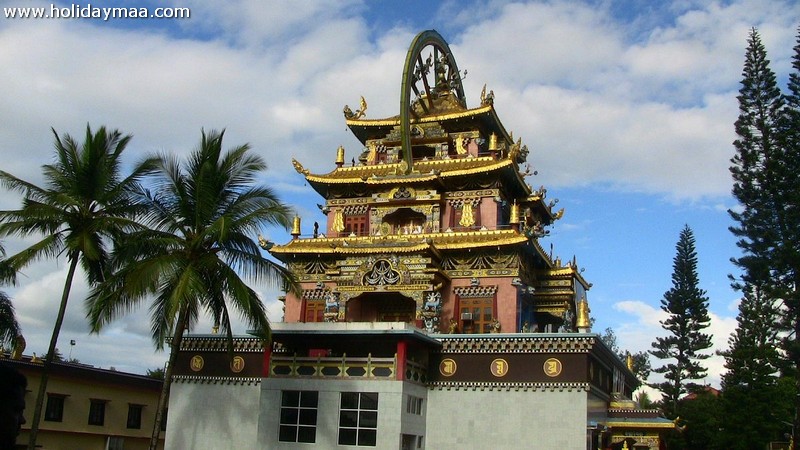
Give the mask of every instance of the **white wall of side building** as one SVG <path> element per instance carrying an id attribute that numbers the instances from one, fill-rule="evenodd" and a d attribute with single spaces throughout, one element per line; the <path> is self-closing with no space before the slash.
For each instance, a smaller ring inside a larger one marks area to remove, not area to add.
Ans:
<path id="1" fill-rule="evenodd" d="M 425 413 L 429 390 L 423 386 L 403 381 L 334 380 L 292 379 L 271 378 L 262 380 L 258 430 L 258 440 L 259 448 L 281 449 L 285 450 L 317 448 L 356 449 L 370 448 L 387 449 L 401 449 L 402 434 L 422 437 L 423 446 L 426 429 Z M 375 447 L 363 447 L 343 445 L 338 444 L 340 396 L 341 392 L 371 392 L 378 393 L 377 443 Z M 281 399 L 281 392 L 285 391 L 315 391 L 319 393 L 316 439 L 314 444 L 278 442 Z M 423 399 L 421 415 L 406 413 L 407 400 L 409 395 Z"/>
<path id="2" fill-rule="evenodd" d="M 433 389 L 428 392 L 427 440 L 425 448 L 440 450 L 484 449 L 503 450 L 516 450 L 520 449 L 539 450 L 565 449 L 576 450 L 586 449 L 587 403 L 587 393 L 582 389 L 529 390 L 474 388 L 456 389 Z"/>
<path id="3" fill-rule="evenodd" d="M 187 450 L 256 449 L 260 387 L 258 382 L 220 381 L 216 384 L 212 381 L 199 381 L 176 380 L 171 387 L 168 411 L 168 423 L 165 442 L 165 450 Z"/>

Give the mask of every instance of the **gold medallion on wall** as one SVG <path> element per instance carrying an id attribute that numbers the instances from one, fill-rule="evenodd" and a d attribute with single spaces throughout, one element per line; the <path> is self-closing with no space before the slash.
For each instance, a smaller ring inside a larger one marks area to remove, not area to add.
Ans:
<path id="1" fill-rule="evenodd" d="M 491 362 L 490 369 L 491 373 L 496 377 L 501 377 L 505 376 L 508 372 L 509 367 L 508 362 L 504 359 L 499 358 L 495 359 Z"/>
<path id="2" fill-rule="evenodd" d="M 561 361 L 555 358 L 550 358 L 545 361 L 543 368 L 546 375 L 550 377 L 556 377 L 560 375 L 563 369 Z"/>
<path id="3" fill-rule="evenodd" d="M 204 364 L 204 360 L 202 356 L 198 355 L 196 355 L 191 358 L 190 363 L 190 369 L 195 372 L 199 372 L 203 368 Z"/>
<path id="4" fill-rule="evenodd" d="M 449 377 L 455 374 L 457 370 L 457 365 L 455 361 L 450 358 L 446 358 L 441 361 L 439 367 L 440 374 L 446 377 Z"/>

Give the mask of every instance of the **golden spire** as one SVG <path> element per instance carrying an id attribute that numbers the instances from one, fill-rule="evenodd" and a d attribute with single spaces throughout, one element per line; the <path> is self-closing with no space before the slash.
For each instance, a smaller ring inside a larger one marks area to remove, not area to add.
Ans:
<path id="1" fill-rule="evenodd" d="M 337 150 L 335 164 L 339 167 L 343 166 L 344 163 L 345 151 L 344 147 L 340 145 Z"/>
<path id="2" fill-rule="evenodd" d="M 293 222 L 293 224 L 291 234 L 294 238 L 298 238 L 301 233 L 300 229 L 301 227 L 301 220 L 299 216 L 295 216 Z"/>
<path id="3" fill-rule="evenodd" d="M 633 371 L 633 358 L 629 351 L 628 353 L 626 350 L 626 364 L 627 368 L 631 371 Z"/>

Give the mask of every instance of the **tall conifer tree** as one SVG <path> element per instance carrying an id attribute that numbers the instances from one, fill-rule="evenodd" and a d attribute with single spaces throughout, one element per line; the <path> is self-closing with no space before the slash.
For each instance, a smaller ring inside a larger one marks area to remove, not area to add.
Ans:
<path id="1" fill-rule="evenodd" d="M 732 260 L 742 271 L 740 283 L 734 283 L 734 287 L 759 286 L 764 307 L 776 307 L 781 348 L 785 351 L 786 369 L 799 377 L 800 349 L 797 338 L 800 334 L 800 238 L 800 187 L 798 141 L 800 84 L 798 80 L 800 68 L 800 55 L 796 54 L 793 60 L 795 71 L 790 78 L 790 96 L 783 97 L 778 87 L 775 74 L 770 68 L 766 50 L 757 31 L 753 28 L 748 40 L 739 99 L 739 116 L 735 124 L 738 137 L 734 144 L 736 151 L 730 168 L 734 182 L 732 193 L 741 205 L 741 211 L 729 211 L 736 224 L 729 229 L 738 238 L 737 243 L 743 255 Z M 800 398 L 795 397 L 794 418 L 795 442 L 800 429 Z M 800 378 L 796 378 L 795 389 L 800 382 Z M 800 44 L 794 50 L 800 53 Z"/>
<path id="2" fill-rule="evenodd" d="M 650 352 L 655 357 L 666 362 L 662 366 L 654 368 L 652 372 L 664 374 L 665 381 L 653 384 L 652 386 L 663 393 L 662 408 L 668 417 L 675 419 L 679 400 L 684 394 L 693 390 L 697 386 L 692 381 L 704 378 L 707 370 L 700 362 L 711 355 L 702 352 L 711 347 L 711 335 L 702 332 L 711 324 L 708 312 L 708 299 L 704 290 L 700 289 L 697 271 L 697 255 L 695 249 L 695 239 L 692 231 L 687 224 L 681 232 L 676 247 L 676 255 L 673 261 L 672 287 L 665 293 L 660 308 L 670 316 L 661 322 L 662 326 L 670 334 L 665 337 L 657 337 Z"/>
<path id="3" fill-rule="evenodd" d="M 750 285 L 742 286 L 744 296 L 739 304 L 738 327 L 729 339 L 729 349 L 720 353 L 725 359 L 726 372 L 722 377 L 722 417 L 720 423 L 722 449 L 747 449 L 763 447 L 765 440 L 780 441 L 787 429 L 784 423 L 792 419 L 791 395 L 783 395 L 787 384 L 779 378 L 779 352 L 775 345 L 777 330 L 773 325 L 777 310 L 772 303 L 764 300 L 761 289 Z"/>

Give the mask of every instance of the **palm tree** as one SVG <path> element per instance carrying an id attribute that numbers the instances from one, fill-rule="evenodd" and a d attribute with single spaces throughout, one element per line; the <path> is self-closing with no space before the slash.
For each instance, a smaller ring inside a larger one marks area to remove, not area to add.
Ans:
<path id="1" fill-rule="evenodd" d="M 203 309 L 222 327 L 232 345 L 229 308 L 234 310 L 267 340 L 270 330 L 264 306 L 256 292 L 248 286 L 240 276 L 256 281 L 264 280 L 295 290 L 296 282 L 289 271 L 264 257 L 253 238 L 265 224 L 289 228 L 291 212 L 268 187 L 255 185 L 256 176 L 267 167 L 263 159 L 250 153 L 248 144 L 222 152 L 223 132 L 203 132 L 200 144 L 182 165 L 173 157 L 162 157 L 150 188 L 140 191 L 138 201 L 149 211 L 143 220 L 148 229 L 129 234 L 126 244 L 117 248 L 113 259 L 115 272 L 106 282 L 97 285 L 87 301 L 87 313 L 93 332 L 99 332 L 102 326 L 136 306 L 143 300 L 153 300 L 150 308 L 152 337 L 156 347 L 160 350 L 171 335 L 171 347 L 150 446 L 156 448 L 168 399 L 174 365 L 184 332 L 191 328 Z"/>
<path id="2" fill-rule="evenodd" d="M 121 174 L 121 154 L 131 139 L 130 135 L 123 136 L 118 130 L 108 131 L 102 126 L 95 134 L 87 124 L 85 140 L 81 145 L 66 133 L 61 139 L 54 129 L 55 162 L 42 166 L 45 185 L 41 187 L 18 178 L 4 171 L 0 171 L 0 185 L 23 194 L 22 206 L 19 210 L 0 211 L 0 236 L 16 235 L 23 238 L 32 235 L 42 236 L 40 240 L 7 260 L 11 268 L 18 271 L 32 262 L 43 258 L 67 256 L 68 270 L 52 335 L 43 368 L 30 433 L 29 449 L 34 449 L 50 371 L 72 284 L 78 265 L 82 267 L 91 285 L 105 278 L 109 252 L 107 248 L 113 241 L 137 227 L 133 219 L 137 211 L 130 194 L 140 178 L 153 167 L 155 160 L 146 160 L 137 165 L 129 176 L 123 178 Z"/>
<path id="3" fill-rule="evenodd" d="M 17 338 L 21 333 L 21 329 L 16 317 L 14 307 L 10 299 L 5 292 L 0 291 L 0 347 L 4 346 L 5 343 L 9 343 L 13 347 Z M 0 283 L 14 282 L 15 274 L 13 270 L 5 260 L 0 260 Z M 5 256 L 4 248 L 0 244 L 0 256 Z"/>

